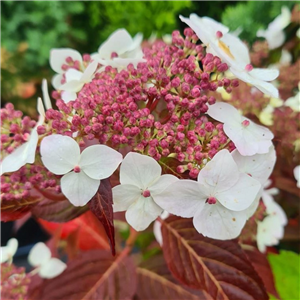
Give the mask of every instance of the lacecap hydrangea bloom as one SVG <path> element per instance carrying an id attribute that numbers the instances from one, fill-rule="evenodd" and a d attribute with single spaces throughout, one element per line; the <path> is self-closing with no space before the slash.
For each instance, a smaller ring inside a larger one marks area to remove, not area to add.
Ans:
<path id="1" fill-rule="evenodd" d="M 13 107 L 9 105 L 3 109 L 3 125 L 8 129 L 3 138 L 2 152 L 10 156 L 21 147 L 28 149 L 24 136 L 35 136 L 34 145 L 30 147 L 30 160 L 26 151 L 22 163 L 2 175 L 3 206 L 12 200 L 18 212 L 18 200 L 29 198 L 33 188 L 38 185 L 41 190 L 50 189 L 56 193 L 61 193 L 75 206 L 85 206 L 94 196 L 101 187 L 101 180 L 113 177 L 115 185 L 112 191 L 114 212 L 124 211 L 127 222 L 137 231 L 145 230 L 163 211 L 186 218 L 192 218 L 196 230 L 203 235 L 217 239 L 231 239 L 238 236 L 247 220 L 256 208 L 262 192 L 262 186 L 269 176 L 276 158 L 272 143 L 273 135 L 270 130 L 241 115 L 234 106 L 216 100 L 212 94 L 219 88 L 229 91 L 239 88 L 239 80 L 226 77 L 228 69 L 238 78 L 253 85 L 266 94 L 277 96 L 278 90 L 269 82 L 277 77 L 279 71 L 252 69 L 247 47 L 237 38 L 228 33 L 228 28 L 208 18 L 200 18 L 192 14 L 190 19 L 180 18 L 192 28 L 186 28 L 182 37 L 178 31 L 172 32 L 172 44 L 158 41 L 141 49 L 142 36 L 138 34 L 133 39 L 125 29 L 116 30 L 99 48 L 97 53 L 82 55 L 73 49 L 55 49 L 51 51 L 50 64 L 56 74 L 52 82 L 56 89 L 52 95 L 56 102 L 57 109 L 49 108 L 42 115 L 42 122 L 30 122 L 17 113 L 17 117 L 12 119 L 8 114 L 16 114 Z M 28 126 L 23 131 L 12 123 L 16 121 Z M 18 137 L 9 135 L 9 130 L 21 131 Z M 247 168 L 257 159 L 256 169 Z M 259 162 L 266 167 L 266 171 L 260 169 Z"/>

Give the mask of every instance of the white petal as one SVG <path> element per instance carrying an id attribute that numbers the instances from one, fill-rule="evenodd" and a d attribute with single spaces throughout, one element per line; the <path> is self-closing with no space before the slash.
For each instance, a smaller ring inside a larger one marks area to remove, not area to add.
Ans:
<path id="1" fill-rule="evenodd" d="M 55 277 L 61 274 L 67 267 L 67 265 L 63 262 L 57 258 L 51 258 L 50 260 L 42 265 L 41 266 L 39 270 L 39 274 L 41 278 L 50 279 Z"/>
<path id="2" fill-rule="evenodd" d="M 61 93 L 61 97 L 64 102 L 67 103 L 71 101 L 73 101 L 77 99 L 77 95 L 76 92 L 72 92 L 64 91 Z"/>
<path id="3" fill-rule="evenodd" d="M 50 250 L 44 243 L 40 242 L 39 242 L 31 249 L 28 256 L 28 260 L 29 264 L 35 267 L 40 266 L 46 263 L 50 260 L 51 256 L 51 252 Z"/>
<path id="4" fill-rule="evenodd" d="M 198 177 L 198 182 L 209 187 L 211 190 L 220 192 L 226 190 L 231 189 L 229 188 L 236 184 L 239 178 L 239 173 L 238 168 L 231 155 L 229 151 L 225 149 L 223 149 L 216 154 L 211 161 L 208 162 L 203 169 L 199 172 Z"/>
<path id="5" fill-rule="evenodd" d="M 20 168 L 26 164 L 26 160 L 27 156 L 26 154 L 28 150 L 28 142 L 26 142 L 16 149 L 10 154 L 5 157 L 1 163 L 1 175 L 5 173 L 12 172 L 19 170 Z"/>
<path id="6" fill-rule="evenodd" d="M 38 140 L 38 136 L 36 126 L 32 131 L 29 140 L 16 149 L 10 154 L 6 156 L 3 160 L 1 164 L 1 175 L 8 172 L 13 172 L 18 170 L 23 166 L 28 163 L 33 163 L 35 159 L 36 148 L 37 146 Z"/>
<path id="7" fill-rule="evenodd" d="M 118 58 L 114 58 L 108 65 L 110 65 L 117 68 L 124 68 L 128 66 L 129 64 L 133 64 L 135 68 L 136 66 L 137 68 L 138 63 L 142 62 L 146 62 L 146 60 L 141 58 L 126 58 L 116 57 Z"/>
<path id="8" fill-rule="evenodd" d="M 108 39 L 100 46 L 98 50 L 99 54 L 102 59 L 110 59 L 111 57 L 111 53 L 114 52 L 118 53 L 118 55 L 119 55 L 127 51 L 130 47 L 133 41 L 132 38 L 128 32 L 124 29 L 118 29 L 108 37 Z"/>
<path id="9" fill-rule="evenodd" d="M 57 135 L 51 135 L 46 137 L 42 140 L 40 149 L 42 162 L 48 170 L 57 175 L 61 175 L 67 173 L 79 164 L 80 154 L 80 150 L 79 146 L 75 140 L 69 137 L 56 134 Z"/>
<path id="10" fill-rule="evenodd" d="M 252 204 L 245 210 L 247 218 L 248 219 L 252 217 L 256 211 L 258 207 L 260 200 L 262 192 L 263 189 L 261 187 L 261 189 L 256 197 L 256 198 Z"/>
<path id="11" fill-rule="evenodd" d="M 102 179 L 110 177 L 117 168 L 120 163 L 121 163 L 122 159 L 122 155 L 115 150 L 107 146 L 103 145 L 95 145 L 88 147 L 82 152 L 80 160 L 80 166 L 85 173 L 90 177 L 94 179 Z"/>
<path id="12" fill-rule="evenodd" d="M 279 75 L 279 70 L 275 69 L 264 69 L 256 68 L 251 71 L 248 73 L 252 76 L 260 80 L 267 81 L 272 81 L 276 79 Z"/>
<path id="13" fill-rule="evenodd" d="M 163 239 L 161 229 L 161 223 L 159 221 L 155 221 L 153 227 L 153 232 L 155 237 L 157 241 L 160 245 L 161 247 L 163 244 Z M 165 219 L 169 216 L 169 213 L 167 211 L 163 211 L 163 212 L 160 216 L 160 218 L 164 220 Z"/>
<path id="14" fill-rule="evenodd" d="M 98 64 L 98 62 L 96 61 L 94 61 L 88 65 L 81 78 L 81 81 L 85 83 L 87 83 L 91 81 L 94 74 L 97 68 Z"/>
<path id="15" fill-rule="evenodd" d="M 140 231 L 141 231 L 147 228 L 153 220 L 154 221 L 162 212 L 164 210 L 153 201 L 152 197 L 148 197 L 146 198 L 142 196 L 140 196 L 140 198 L 129 207 L 125 215 L 127 221 L 135 230 Z"/>
<path id="16" fill-rule="evenodd" d="M 299 165 L 295 167 L 293 171 L 295 179 L 296 179 L 297 183 L 297 187 L 300 188 L 300 165 Z"/>
<path id="17" fill-rule="evenodd" d="M 264 190 L 262 194 L 262 199 L 266 207 L 266 213 L 275 217 L 276 215 L 278 222 L 282 225 L 286 225 L 288 221 L 287 217 L 284 211 L 280 205 L 275 201 L 271 194 L 268 193 L 268 190 Z"/>
<path id="18" fill-rule="evenodd" d="M 214 119 L 223 123 L 236 123 L 234 122 L 240 123 L 241 121 L 241 116 L 237 110 L 236 108 L 231 105 L 224 102 L 218 102 L 216 103 L 208 106 L 209 108 L 207 112 L 208 115 Z"/>
<path id="19" fill-rule="evenodd" d="M 65 83 L 59 87 L 60 90 L 72 92 L 79 92 L 82 88 L 84 84 L 83 82 L 75 80 L 72 80 L 72 81 Z"/>
<path id="20" fill-rule="evenodd" d="M 50 109 L 51 108 L 52 108 L 51 100 L 49 95 L 47 81 L 48 80 L 44 79 L 42 81 L 42 88 L 43 98 L 46 110 Z"/>
<path id="21" fill-rule="evenodd" d="M 227 208 L 234 211 L 239 211 L 244 210 L 252 204 L 256 198 L 258 193 L 261 188 L 260 182 L 241 172 L 238 182 L 234 186 L 229 189 L 225 191 L 220 192 L 218 191 L 215 196 L 222 205 Z"/>
<path id="22" fill-rule="evenodd" d="M 135 186 L 131 185 L 125 185 L 127 184 L 123 185 L 120 185 L 116 186 L 112 189 L 113 197 L 113 208 L 114 212 L 123 211 L 127 210 L 131 204 L 132 204 L 140 198 L 142 191 L 142 190 Z"/>
<path id="23" fill-rule="evenodd" d="M 160 177 L 159 180 L 149 187 L 149 191 L 151 192 L 151 195 L 154 199 L 155 201 L 155 196 L 161 193 L 173 183 L 178 181 L 179 179 L 173 175 L 165 174 Z"/>
<path id="24" fill-rule="evenodd" d="M 244 211 L 239 212 L 231 211 L 227 209 L 220 204 L 216 203 L 211 205 L 206 203 L 203 209 L 197 211 L 193 219 L 193 223 L 197 231 L 205 236 L 215 239 L 223 240 L 234 239 L 240 234 L 242 229 L 245 224 L 246 220 L 246 216 Z"/>
<path id="25" fill-rule="evenodd" d="M 61 74 L 58 74 L 54 75 L 51 82 L 53 87 L 58 90 L 62 84 L 61 82 L 63 78 L 63 75 Z"/>
<path id="26" fill-rule="evenodd" d="M 155 202 L 164 209 L 173 214 L 183 217 L 191 217 L 195 215 L 195 212 L 203 206 L 204 206 L 205 202 L 208 197 L 201 189 L 201 185 L 195 181 L 189 180 L 180 180 L 170 185 L 162 193 L 155 195 Z"/>
<path id="27" fill-rule="evenodd" d="M 74 60 L 76 60 L 80 62 L 81 63 L 82 62 L 82 58 L 79 52 L 75 50 L 67 48 L 63 48 L 59 49 L 52 49 L 50 52 L 50 65 L 53 70 L 57 73 L 61 74 L 65 71 L 61 68 L 63 64 L 66 64 L 66 59 L 67 57 L 71 57 Z"/>
<path id="28" fill-rule="evenodd" d="M 7 243 L 7 245 L 3 247 L 0 248 L 0 255 L 1 253 L 0 259 L 0 263 L 3 263 L 9 260 L 14 256 L 17 251 L 18 247 L 18 240 L 14 238 L 11 238 Z"/>
<path id="29" fill-rule="evenodd" d="M 61 188 L 62 192 L 74 206 L 83 206 L 88 203 L 91 199 L 96 193 L 100 185 L 100 181 L 89 177 L 82 171 L 78 173 L 72 171 L 61 178 Z"/>
<path id="30" fill-rule="evenodd" d="M 270 147 L 270 151 L 265 154 L 258 154 L 251 156 L 243 156 L 235 149 L 231 154 L 237 165 L 239 169 L 239 171 L 250 175 L 257 180 L 263 185 L 272 173 L 276 160 L 276 153 L 274 147 Z"/>
<path id="31" fill-rule="evenodd" d="M 141 33 L 137 33 L 133 38 L 132 42 L 130 46 L 126 51 L 131 51 L 137 49 L 135 48 L 139 48 L 142 42 L 143 38 L 143 34 Z"/>
<path id="32" fill-rule="evenodd" d="M 84 72 L 79 71 L 76 69 L 71 68 L 67 70 L 65 74 L 66 80 L 67 83 L 73 81 L 80 81 L 82 77 L 83 73 Z"/>
<path id="33" fill-rule="evenodd" d="M 121 184 L 129 184 L 137 186 L 144 190 L 151 186 L 154 182 L 160 178 L 161 174 L 161 168 L 159 164 L 152 158 L 148 156 L 139 154 L 138 153 L 130 152 L 125 157 L 121 165 L 120 170 L 120 180 Z"/>
<path id="34" fill-rule="evenodd" d="M 37 110 L 39 114 L 42 118 L 43 124 L 45 117 L 45 111 L 42 99 L 39 97 L 37 101 Z"/>

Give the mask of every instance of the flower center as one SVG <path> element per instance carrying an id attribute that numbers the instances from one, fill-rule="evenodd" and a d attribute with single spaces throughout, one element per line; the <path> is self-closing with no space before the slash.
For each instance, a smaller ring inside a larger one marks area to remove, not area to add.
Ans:
<path id="1" fill-rule="evenodd" d="M 248 72 L 252 71 L 253 70 L 253 66 L 250 64 L 248 64 L 245 66 L 245 70 Z"/>
<path id="2" fill-rule="evenodd" d="M 217 38 L 222 38 L 223 37 L 223 33 L 221 31 L 217 31 L 216 34 Z"/>
<path id="3" fill-rule="evenodd" d="M 249 120 L 244 120 L 242 123 L 242 124 L 244 127 L 248 127 L 250 124 Z"/>
<path id="4" fill-rule="evenodd" d="M 144 190 L 142 193 L 143 197 L 145 197 L 146 198 L 151 196 L 151 194 L 149 190 Z"/>
<path id="5" fill-rule="evenodd" d="M 216 204 L 217 200 L 215 197 L 209 197 L 208 199 L 207 197 L 206 203 L 210 204 L 211 205 L 212 204 Z"/>
<path id="6" fill-rule="evenodd" d="M 79 173 L 81 170 L 79 166 L 75 166 L 73 170 L 74 170 L 75 173 Z"/>

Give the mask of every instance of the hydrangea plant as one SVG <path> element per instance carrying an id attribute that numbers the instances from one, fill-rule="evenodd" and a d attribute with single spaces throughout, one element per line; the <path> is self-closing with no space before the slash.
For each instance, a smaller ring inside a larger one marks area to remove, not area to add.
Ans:
<path id="1" fill-rule="evenodd" d="M 263 254 L 268 246 L 276 245 L 282 237 L 287 218 L 283 210 L 272 197 L 278 189 L 267 189 L 276 161 L 276 149 L 273 143 L 275 134 L 253 117 L 243 115 L 243 105 L 230 104 L 218 96 L 225 93 L 230 96 L 245 90 L 249 99 L 279 96 L 278 85 L 273 82 L 280 74 L 277 68 L 253 68 L 248 47 L 225 26 L 209 18 L 193 14 L 188 18 L 180 16 L 181 20 L 189 26 L 182 35 L 177 31 L 172 32 L 172 43 L 168 44 L 160 40 L 143 44 L 141 33 L 132 38 L 125 29 L 118 29 L 101 45 L 96 53 L 82 55 L 74 49 L 52 49 L 50 56 L 50 65 L 57 74 L 53 77 L 52 84 L 55 89 L 52 95 L 56 105 L 53 109 L 45 81 L 43 85 L 43 101 L 38 99 L 39 118 L 37 122 L 15 110 L 11 103 L 1 110 L 2 133 L 1 192 L 2 219 L 6 221 L 18 219 L 30 212 L 36 217 L 51 221 L 67 222 L 79 216 L 89 209 L 104 227 L 114 258 L 107 250 L 86 252 L 76 255 L 71 251 L 67 265 L 57 258 L 51 258 L 51 251 L 43 244 L 37 244 L 29 255 L 29 263 L 37 268 L 35 272 L 46 281 L 29 285 L 28 297 L 42 299 L 66 298 L 71 299 L 132 299 L 134 295 L 140 299 L 167 299 L 164 293 L 169 293 L 168 299 L 245 299 L 268 299 L 267 292 L 277 296 L 277 291 L 264 287 L 264 279 L 250 260 L 246 250 L 256 251 L 259 257 L 266 257 L 256 250 L 255 241 Z M 165 258 L 153 255 L 151 265 L 138 267 L 130 253 L 139 237 L 154 223 L 155 233 Z M 115 229 L 127 228 L 130 224 L 130 235 L 123 250 L 121 244 L 115 244 Z M 15 242 L 10 242 L 3 250 L 3 262 L 11 259 L 16 251 Z M 150 279 L 157 284 L 158 291 L 151 291 L 145 286 Z M 162 266 L 169 279 L 153 267 L 156 263 Z M 246 224 L 253 224 L 250 231 Z"/>

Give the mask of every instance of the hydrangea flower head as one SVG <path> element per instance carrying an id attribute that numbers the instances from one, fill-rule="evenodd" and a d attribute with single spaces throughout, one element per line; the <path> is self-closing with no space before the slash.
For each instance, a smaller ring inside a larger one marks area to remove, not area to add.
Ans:
<path id="1" fill-rule="evenodd" d="M 242 155 L 246 156 L 250 156 L 258 153 L 259 154 L 268 153 L 269 149 L 272 144 L 273 135 L 271 131 L 267 128 L 256 124 L 249 119 L 242 116 L 238 111 L 238 110 L 229 104 L 223 102 L 219 102 L 212 105 L 210 105 L 207 114 L 214 119 L 224 123 L 224 131 L 227 135 L 234 143 L 237 149 Z"/>
<path id="2" fill-rule="evenodd" d="M 96 193 L 100 184 L 100 180 L 110 177 L 122 160 L 122 155 L 118 152 L 104 145 L 95 145 L 88 147 L 80 154 L 80 148 L 76 141 L 71 137 L 53 134 L 44 138 L 41 143 L 41 158 L 46 168 L 54 174 L 59 175 L 64 175 L 61 179 L 61 190 L 73 205 L 78 206 L 84 206 Z"/>
<path id="3" fill-rule="evenodd" d="M 120 172 L 120 183 L 122 184 L 113 188 L 114 212 L 126 210 L 126 219 L 131 226 L 138 231 L 146 229 L 152 221 L 156 219 L 161 214 L 163 210 L 156 202 L 156 197 L 166 189 L 167 189 L 170 184 L 179 181 L 174 175 L 161 175 L 162 170 L 160 166 L 153 158 L 136 153 L 131 152 L 126 155 L 121 165 Z"/>
<path id="4" fill-rule="evenodd" d="M 198 232 L 209 237 L 222 240 L 235 238 L 239 235 L 247 219 L 246 210 L 252 203 L 255 199 L 262 185 L 256 180 L 245 174 L 240 172 L 229 151 L 224 149 L 218 152 L 210 162 L 199 172 L 198 181 L 186 180 L 181 180 L 171 185 L 161 194 L 157 196 L 156 201 L 162 208 L 173 214 L 184 217 L 193 217 L 193 223 Z"/>

